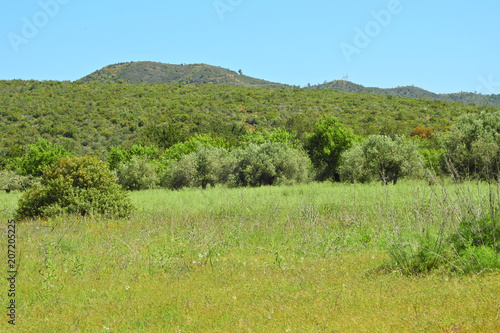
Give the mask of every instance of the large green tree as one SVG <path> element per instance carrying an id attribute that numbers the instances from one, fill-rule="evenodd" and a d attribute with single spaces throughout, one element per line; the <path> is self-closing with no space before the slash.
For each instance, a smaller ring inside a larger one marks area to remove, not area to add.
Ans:
<path id="1" fill-rule="evenodd" d="M 313 133 L 306 138 L 305 148 L 308 153 L 311 160 L 318 173 L 316 177 L 320 180 L 332 179 L 340 180 L 338 170 L 341 154 L 351 147 L 356 138 L 352 130 L 344 126 L 333 116 L 327 115 L 316 123 Z"/>
<path id="2" fill-rule="evenodd" d="M 342 164 L 340 168 L 340 172 L 344 180 L 365 182 L 377 177 L 382 181 L 384 185 L 391 182 L 395 185 L 400 177 L 419 175 L 422 173 L 424 164 L 422 159 L 419 154 L 417 144 L 413 141 L 409 140 L 402 136 L 397 135 L 392 138 L 384 135 L 372 135 L 360 144 L 356 144 L 342 155 Z"/>
<path id="3" fill-rule="evenodd" d="M 447 162 L 454 177 L 461 178 L 472 176 L 484 179 L 498 178 L 500 173 L 500 112 L 483 112 L 478 114 L 470 114 L 462 116 L 459 121 L 443 139 L 443 145 L 446 150 Z"/>

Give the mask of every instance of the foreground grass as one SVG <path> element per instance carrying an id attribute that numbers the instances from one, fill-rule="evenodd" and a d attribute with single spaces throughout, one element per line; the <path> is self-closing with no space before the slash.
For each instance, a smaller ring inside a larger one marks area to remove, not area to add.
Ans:
<path id="1" fill-rule="evenodd" d="M 471 203 L 480 208 L 487 193 L 482 186 L 456 187 L 447 184 L 445 194 L 422 183 L 404 182 L 397 186 L 384 188 L 377 184 L 359 186 L 336 184 L 314 184 L 291 187 L 268 187 L 253 189 L 231 189 L 187 190 L 175 192 L 160 190 L 131 193 L 138 211 L 127 220 L 84 219 L 72 217 L 20 222 L 17 229 L 19 272 L 17 280 L 17 331 L 26 332 L 82 331 L 209 332 L 329 332 L 334 331 L 415 332 L 500 332 L 500 275 L 486 271 L 471 275 L 458 275 L 445 270 L 409 278 L 382 268 L 390 259 L 384 248 L 414 230 L 438 226 L 444 215 L 461 217 L 453 203 L 462 204 L 456 190 L 469 191 Z M 0 195 L 2 219 L 7 220 L 15 207 L 15 194 Z M 1 304 L 7 304 L 6 292 L 0 292 Z M 0 241 L 1 248 L 7 248 L 4 236 Z M 7 318 L 0 325 L 8 329 Z M 444 205 L 444 195 L 450 196 Z"/>

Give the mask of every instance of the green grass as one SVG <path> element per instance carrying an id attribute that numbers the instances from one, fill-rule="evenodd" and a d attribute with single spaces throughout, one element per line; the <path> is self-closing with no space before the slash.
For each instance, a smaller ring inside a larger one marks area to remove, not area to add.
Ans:
<path id="1" fill-rule="evenodd" d="M 490 205 L 488 184 L 444 184 L 430 187 L 423 182 L 407 181 L 394 186 L 315 183 L 290 187 L 275 187 L 170 191 L 154 190 L 130 193 L 137 210 L 129 219 L 114 220 L 68 217 L 21 222 L 17 226 L 17 259 L 20 264 L 17 280 L 17 332 L 84 332 L 103 331 L 126 332 L 358 332 L 494 332 L 500 330 L 500 278 L 496 270 L 464 275 L 444 267 L 422 275 L 404 275 L 392 265 L 387 249 L 390 245 L 414 242 L 424 229 L 436 234 L 452 232 L 469 207 L 485 210 Z M 2 194 L 0 198 L 0 217 L 6 222 L 13 213 L 19 193 Z M 0 296 L 2 304 L 7 304 L 6 282 Z M 6 237 L 1 237 L 0 248 L 6 249 Z M 5 318 L 1 330 L 6 332 L 9 327 Z"/>

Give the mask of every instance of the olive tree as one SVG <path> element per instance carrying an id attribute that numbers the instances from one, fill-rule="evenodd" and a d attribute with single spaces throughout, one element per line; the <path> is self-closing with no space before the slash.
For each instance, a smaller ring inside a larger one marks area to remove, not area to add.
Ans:
<path id="1" fill-rule="evenodd" d="M 340 168 L 342 177 L 345 180 L 365 182 L 377 177 L 382 181 L 384 185 L 391 182 L 395 185 L 400 177 L 407 176 L 419 176 L 423 172 L 424 164 L 422 158 L 420 157 L 416 143 L 401 136 L 394 136 L 394 138 L 383 135 L 372 135 L 360 144 L 355 145 L 342 155 L 342 164 Z"/>
<path id="2" fill-rule="evenodd" d="M 462 116 L 447 135 L 443 138 L 443 146 L 446 151 L 447 162 L 451 172 L 454 177 L 459 178 L 472 176 L 482 179 L 489 179 L 493 178 L 498 179 L 500 166 L 500 112 L 483 112 L 479 114 L 469 114 Z"/>

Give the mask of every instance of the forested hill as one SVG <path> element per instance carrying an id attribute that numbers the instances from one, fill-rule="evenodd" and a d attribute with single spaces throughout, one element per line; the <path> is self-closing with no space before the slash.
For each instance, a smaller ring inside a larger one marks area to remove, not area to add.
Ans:
<path id="1" fill-rule="evenodd" d="M 236 72 L 219 67 L 203 64 L 176 65 L 153 62 L 130 62 L 111 65 L 105 67 L 77 81 L 78 82 L 90 82 L 95 81 L 103 83 L 156 83 L 171 84 L 175 83 L 182 84 L 211 84 L 253 87 L 287 87 L 287 85 L 258 79 L 245 75 L 241 72 Z"/>
<path id="2" fill-rule="evenodd" d="M 410 135 L 416 127 L 421 126 L 438 131 L 447 130 L 462 114 L 498 110 L 492 107 L 435 101 L 332 91 L 295 88 L 252 88 L 240 86 L 208 85 L 101 83 L 96 82 L 84 83 L 49 81 L 15 81 L 0 81 L 0 157 L 19 153 L 41 137 L 62 145 L 75 153 L 103 155 L 112 146 L 127 146 L 141 142 L 147 143 L 149 132 L 163 133 L 165 140 L 170 140 L 172 126 L 187 136 L 197 133 L 211 133 L 225 138 L 231 142 L 237 141 L 238 136 L 247 131 L 262 130 L 279 127 L 297 131 L 300 138 L 303 133 L 310 132 L 315 121 L 325 114 L 333 114 L 345 125 L 351 128 L 359 135 L 399 133 Z"/>
<path id="3" fill-rule="evenodd" d="M 355 93 L 363 93 L 387 96 L 411 98 L 421 98 L 433 100 L 440 100 L 450 102 L 455 102 L 465 104 L 487 105 L 496 107 L 500 107 L 500 94 L 485 95 L 474 93 L 468 93 L 464 92 L 449 94 L 438 94 L 413 86 L 406 86 L 386 89 L 374 87 L 367 87 L 344 80 L 338 80 L 307 87 L 316 90 L 329 89 L 339 91 Z"/>
<path id="4" fill-rule="evenodd" d="M 219 67 L 203 64 L 195 64 L 177 65 L 154 62 L 141 61 L 115 64 L 107 66 L 84 77 L 75 82 L 86 83 L 92 82 L 109 83 L 150 83 L 191 85 L 196 84 L 205 84 L 252 87 L 285 88 L 296 88 L 293 86 L 259 79 L 244 75 L 241 71 L 237 72 Z M 432 100 L 438 100 L 468 104 L 486 105 L 500 107 L 500 95 L 485 95 L 474 93 L 437 94 L 414 86 L 406 86 L 386 89 L 373 87 L 367 87 L 344 80 L 338 80 L 307 87 L 311 89 L 321 90 L 326 89 L 347 92 L 409 98 L 420 98 Z"/>

